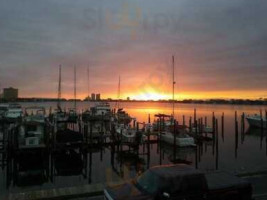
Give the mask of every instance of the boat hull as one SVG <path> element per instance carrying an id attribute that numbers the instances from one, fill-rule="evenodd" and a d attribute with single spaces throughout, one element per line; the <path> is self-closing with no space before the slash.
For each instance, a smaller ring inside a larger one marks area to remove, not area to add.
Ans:
<path id="1" fill-rule="evenodd" d="M 176 140 L 176 145 L 179 147 L 192 147 L 196 146 L 195 143 L 194 138 L 192 137 L 178 137 L 177 135 Z M 161 137 L 161 140 L 165 142 L 170 144 L 174 144 L 174 136 L 170 134 L 163 134 L 159 137 Z"/>
<path id="2" fill-rule="evenodd" d="M 248 122 L 251 127 L 261 128 L 262 126 L 265 130 L 267 127 L 266 119 L 261 120 L 260 118 L 248 117 L 246 118 Z"/>

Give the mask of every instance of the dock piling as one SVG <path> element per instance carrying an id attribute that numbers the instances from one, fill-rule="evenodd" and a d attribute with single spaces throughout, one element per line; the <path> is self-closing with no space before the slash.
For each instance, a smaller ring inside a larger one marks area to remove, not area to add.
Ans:
<path id="1" fill-rule="evenodd" d="M 223 142 L 224 140 L 224 112 L 222 114 L 221 121 L 221 125 L 222 137 Z"/>

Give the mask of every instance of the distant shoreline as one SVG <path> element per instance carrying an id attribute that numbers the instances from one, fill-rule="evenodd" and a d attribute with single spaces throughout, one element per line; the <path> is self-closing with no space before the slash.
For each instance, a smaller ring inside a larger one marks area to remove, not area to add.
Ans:
<path id="1" fill-rule="evenodd" d="M 197 100 L 188 99 L 184 100 L 180 100 L 182 101 L 175 100 L 175 103 L 192 104 L 205 104 L 232 105 L 267 105 L 267 99 L 261 100 L 262 99 L 257 100 L 253 100 L 247 99 L 246 100 L 242 99 L 235 99 L 227 100 L 219 99 L 201 100 Z M 57 102 L 58 100 L 59 99 L 49 98 L 20 98 L 12 101 L 8 101 L 0 100 L 0 103 L 22 103 L 27 102 L 31 103 L 42 102 Z M 91 102 L 118 102 L 139 103 L 137 102 L 146 103 L 171 103 L 174 101 L 170 100 L 159 100 L 155 101 L 151 100 L 125 100 L 119 99 L 121 100 L 106 99 L 102 99 L 104 100 L 94 100 L 96 101 L 90 100 L 88 101 Z M 72 99 L 61 99 L 61 102 L 73 102 L 76 100 Z M 78 99 L 75 101 L 80 102 L 87 102 L 88 100 L 84 100 Z"/>

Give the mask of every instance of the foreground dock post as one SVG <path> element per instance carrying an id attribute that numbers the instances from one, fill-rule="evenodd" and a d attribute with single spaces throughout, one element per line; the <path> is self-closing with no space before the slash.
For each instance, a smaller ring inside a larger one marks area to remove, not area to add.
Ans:
<path id="1" fill-rule="evenodd" d="M 238 144 L 238 124 L 237 115 L 237 111 L 235 111 L 235 158 L 237 158 L 237 154 Z"/>
<path id="2" fill-rule="evenodd" d="M 218 144 L 218 119 L 216 119 L 216 170 L 218 170 L 218 159 L 219 155 Z"/>
<path id="3" fill-rule="evenodd" d="M 224 112 L 222 114 L 221 121 L 221 125 L 222 137 L 223 142 L 224 140 Z"/>

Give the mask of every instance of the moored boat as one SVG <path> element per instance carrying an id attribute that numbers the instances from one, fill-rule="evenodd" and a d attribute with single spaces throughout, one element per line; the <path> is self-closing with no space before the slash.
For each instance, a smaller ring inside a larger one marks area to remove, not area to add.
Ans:
<path id="1" fill-rule="evenodd" d="M 18 142 L 18 148 L 20 149 L 35 148 L 42 148 L 46 147 L 46 137 L 45 133 L 46 125 L 45 108 L 35 107 L 33 108 L 26 108 L 25 112 L 26 112 L 21 124 L 19 125 Z M 32 112 L 29 116 L 28 112 L 30 109 Z"/>
<path id="2" fill-rule="evenodd" d="M 173 133 L 169 132 L 163 132 L 159 134 L 161 135 L 160 136 L 161 140 L 167 143 L 174 145 L 175 140 L 176 142 L 177 147 L 195 147 L 196 145 L 193 137 L 192 137 L 185 133 L 180 133 L 175 136 Z"/>
<path id="3" fill-rule="evenodd" d="M 17 104 L 11 104 L 8 106 L 8 110 L 5 112 L 4 117 L 7 122 L 14 123 L 21 120 L 23 115 L 23 111 L 21 105 Z"/>
<path id="4" fill-rule="evenodd" d="M 255 115 L 249 116 L 246 117 L 246 118 L 248 122 L 251 127 L 261 128 L 261 127 L 265 129 L 267 128 L 267 124 L 266 120 L 267 121 L 266 117 L 261 117 L 260 115 L 256 114 Z"/>

